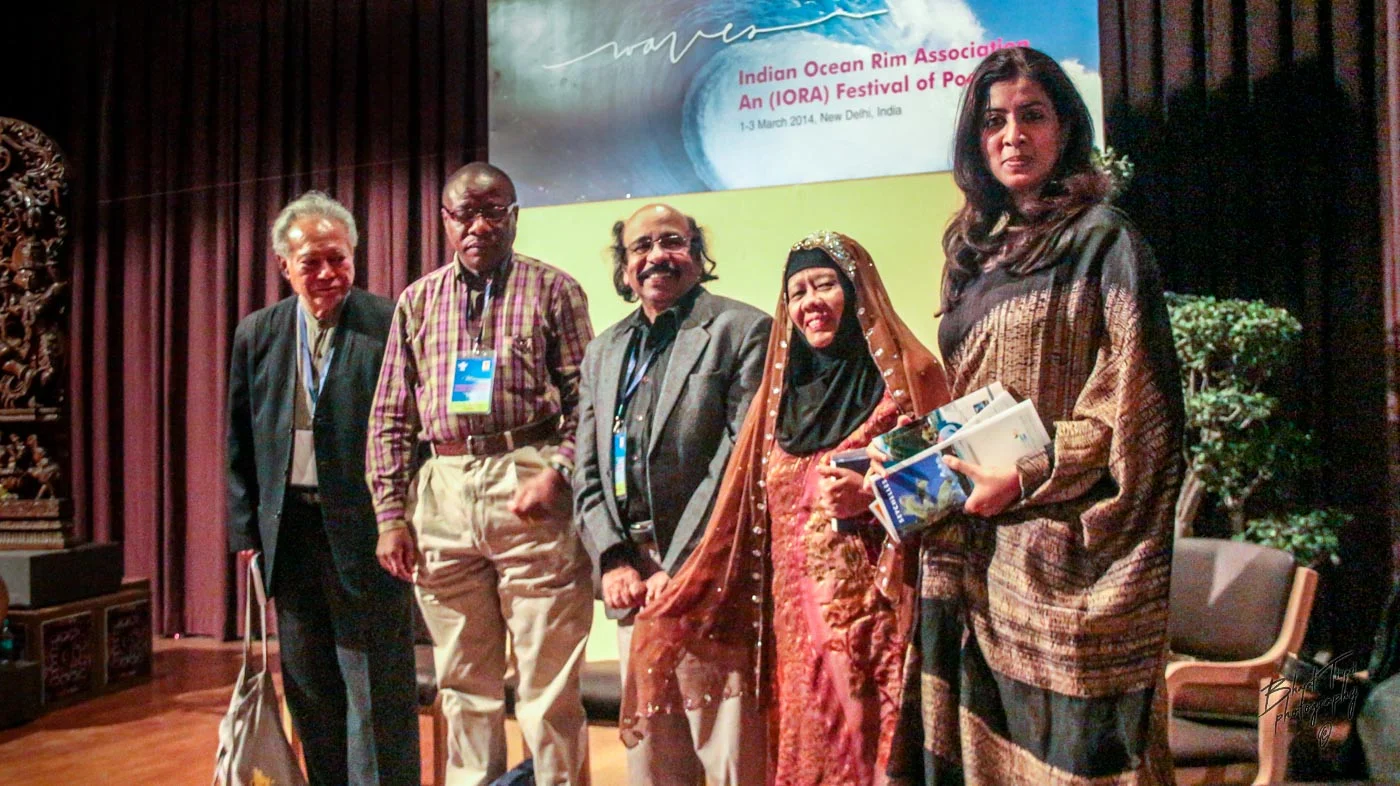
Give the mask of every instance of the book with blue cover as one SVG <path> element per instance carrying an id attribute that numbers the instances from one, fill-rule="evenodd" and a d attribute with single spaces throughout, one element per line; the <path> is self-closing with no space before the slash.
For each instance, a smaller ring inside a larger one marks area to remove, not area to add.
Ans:
<path id="1" fill-rule="evenodd" d="M 946 467 L 940 453 L 932 451 L 900 464 L 898 470 L 874 481 L 877 502 L 883 510 L 883 516 L 877 516 L 896 540 L 933 524 L 962 509 L 971 488 L 966 479 Z"/>
<path id="2" fill-rule="evenodd" d="M 1016 402 L 1006 391 L 999 391 L 960 427 L 952 429 L 945 439 L 906 459 L 888 466 L 885 476 L 874 480 L 877 501 L 883 510 L 880 519 L 892 536 L 898 539 L 931 525 L 962 509 L 973 487 L 967 478 L 947 468 L 942 458 L 953 455 L 971 463 L 988 466 L 1013 464 L 1021 458 L 1046 448 L 1052 441 L 1031 401 Z"/>
<path id="3" fill-rule="evenodd" d="M 876 448 L 890 457 L 885 466 L 906 460 L 947 438 L 963 427 L 999 396 L 1006 395 L 1001 383 L 994 382 L 941 407 L 925 416 L 876 437 L 872 442 Z"/>

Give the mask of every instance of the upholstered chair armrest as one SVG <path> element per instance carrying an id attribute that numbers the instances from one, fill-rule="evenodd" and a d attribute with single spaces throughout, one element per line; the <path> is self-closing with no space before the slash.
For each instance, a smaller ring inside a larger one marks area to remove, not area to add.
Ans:
<path id="1" fill-rule="evenodd" d="M 1270 678 L 1277 674 L 1278 662 L 1261 657 L 1244 661 L 1229 662 L 1181 661 L 1169 663 L 1166 668 L 1166 680 L 1169 703 L 1173 704 L 1181 688 L 1187 685 L 1213 685 L 1256 686 L 1261 679 Z"/>

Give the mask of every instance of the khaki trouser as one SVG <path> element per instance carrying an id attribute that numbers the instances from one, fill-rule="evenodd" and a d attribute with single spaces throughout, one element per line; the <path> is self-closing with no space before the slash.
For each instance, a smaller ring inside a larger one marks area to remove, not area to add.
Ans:
<path id="1" fill-rule="evenodd" d="M 700 708 L 687 710 L 682 714 L 657 714 L 647 720 L 647 735 L 626 752 L 629 786 L 705 786 L 746 786 L 763 783 L 765 775 L 765 729 L 752 696 L 732 696 Z M 626 680 L 633 630 L 633 617 L 618 621 L 618 646 L 622 679 Z M 654 544 L 637 549 L 645 564 L 640 573 L 645 577 L 659 570 L 659 556 Z"/>
<path id="2" fill-rule="evenodd" d="M 415 589 L 434 644 L 434 658 L 443 711 L 448 724 L 447 775 L 448 786 L 484 786 L 506 771 L 506 742 L 503 723 L 507 632 L 511 638 L 519 681 L 514 708 L 526 745 L 534 757 L 537 784 L 588 784 L 587 727 L 579 691 L 579 670 L 592 617 L 592 593 L 589 564 L 569 514 L 523 520 L 511 514 L 508 507 L 519 484 L 548 469 L 548 449 L 528 446 L 497 457 L 433 457 L 419 471 L 410 519 L 421 551 Z"/>

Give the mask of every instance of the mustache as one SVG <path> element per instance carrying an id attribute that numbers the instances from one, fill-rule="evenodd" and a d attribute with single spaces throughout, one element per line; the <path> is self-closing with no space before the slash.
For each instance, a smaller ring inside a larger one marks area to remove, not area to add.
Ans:
<path id="1" fill-rule="evenodd" d="M 665 273 L 674 277 L 678 275 L 679 271 L 678 267 L 667 262 L 659 262 L 648 267 L 638 274 L 638 279 L 639 283 L 644 282 L 652 276 L 658 273 Z"/>

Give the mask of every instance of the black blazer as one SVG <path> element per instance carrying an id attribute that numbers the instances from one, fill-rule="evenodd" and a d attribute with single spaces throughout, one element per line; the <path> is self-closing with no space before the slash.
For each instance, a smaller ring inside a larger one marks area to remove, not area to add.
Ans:
<path id="1" fill-rule="evenodd" d="M 228 476 L 228 534 L 230 550 L 257 549 L 263 552 L 264 577 L 270 594 L 275 592 L 278 534 L 292 453 L 298 301 L 295 295 L 245 317 L 236 328 L 229 379 Z M 346 588 L 357 593 L 394 581 L 378 564 L 375 555 L 378 536 L 375 514 L 365 476 L 368 421 L 393 311 L 392 301 L 353 287 L 344 303 L 333 341 L 333 354 L 313 421 L 319 488 L 324 524 L 334 563 Z"/>

